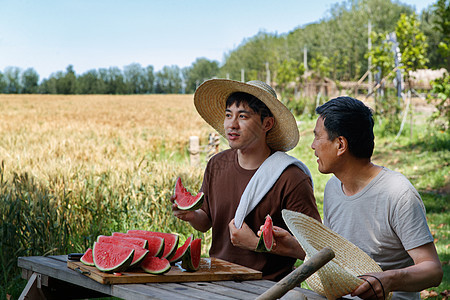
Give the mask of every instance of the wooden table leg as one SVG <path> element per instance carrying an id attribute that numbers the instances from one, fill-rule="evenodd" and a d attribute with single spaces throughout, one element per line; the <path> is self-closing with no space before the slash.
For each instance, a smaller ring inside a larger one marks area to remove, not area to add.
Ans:
<path id="1" fill-rule="evenodd" d="M 29 279 L 27 284 L 18 299 L 21 300 L 37 300 L 41 299 L 45 300 L 46 298 L 41 289 L 42 286 L 41 275 L 36 273 L 33 273 Z"/>

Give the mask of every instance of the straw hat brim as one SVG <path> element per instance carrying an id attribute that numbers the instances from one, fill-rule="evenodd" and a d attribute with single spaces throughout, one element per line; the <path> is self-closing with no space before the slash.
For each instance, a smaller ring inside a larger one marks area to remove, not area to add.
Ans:
<path id="1" fill-rule="evenodd" d="M 282 212 L 282 216 L 287 226 L 298 241 L 306 253 L 306 260 L 327 246 L 331 247 L 335 254 L 334 258 L 306 280 L 309 286 L 316 292 L 330 299 L 336 299 L 352 292 L 364 281 L 356 276 L 374 272 L 382 272 L 382 270 L 376 262 L 363 251 L 355 245 L 318 221 L 304 214 L 284 209 Z M 390 299 L 392 295 L 390 293 L 386 299 Z"/>
<path id="2" fill-rule="evenodd" d="M 252 95 L 259 99 L 269 108 L 273 115 L 275 120 L 273 128 L 267 134 L 267 143 L 272 150 L 277 151 L 288 151 L 295 147 L 299 140 L 299 133 L 296 121 L 291 112 L 274 96 L 260 87 L 247 83 L 225 79 L 212 79 L 204 82 L 197 89 L 194 95 L 194 104 L 198 112 L 202 118 L 223 136 L 226 137 L 224 129 L 225 108 L 227 99 L 233 92 L 244 92 Z"/>

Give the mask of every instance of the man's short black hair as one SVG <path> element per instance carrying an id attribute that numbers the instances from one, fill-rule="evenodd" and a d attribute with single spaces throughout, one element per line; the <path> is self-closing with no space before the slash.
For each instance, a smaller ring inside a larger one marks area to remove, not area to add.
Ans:
<path id="1" fill-rule="evenodd" d="M 372 110 L 359 100 L 349 97 L 337 97 L 316 108 L 316 112 L 324 119 L 324 125 L 327 132 L 329 140 L 334 140 L 337 136 L 342 136 L 347 139 L 350 153 L 359 158 L 369 158 L 372 156 L 374 147 L 374 135 L 373 130 L 374 122 L 372 114 Z"/>
<path id="2" fill-rule="evenodd" d="M 226 101 L 226 108 L 228 108 L 234 104 L 238 106 L 242 103 L 244 103 L 248 105 L 253 111 L 261 116 L 261 121 L 262 121 L 267 117 L 273 117 L 273 115 L 270 110 L 261 100 L 254 96 L 250 94 L 243 92 L 237 92 L 230 94 Z"/>

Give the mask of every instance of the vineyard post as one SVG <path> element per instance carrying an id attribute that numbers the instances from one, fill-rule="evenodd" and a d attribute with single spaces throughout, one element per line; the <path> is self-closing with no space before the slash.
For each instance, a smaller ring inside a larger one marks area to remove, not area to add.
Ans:
<path id="1" fill-rule="evenodd" d="M 197 136 L 190 136 L 189 141 L 189 145 L 190 161 L 190 165 L 193 166 L 198 166 L 200 161 L 200 154 L 199 137 Z"/>

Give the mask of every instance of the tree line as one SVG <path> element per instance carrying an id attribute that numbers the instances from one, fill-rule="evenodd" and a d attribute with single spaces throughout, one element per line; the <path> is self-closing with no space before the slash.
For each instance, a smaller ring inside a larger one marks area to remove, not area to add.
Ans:
<path id="1" fill-rule="evenodd" d="M 349 0 L 331 7 L 328 16 L 317 22 L 296 28 L 285 34 L 261 32 L 245 40 L 238 46 L 224 55 L 224 61 L 222 65 L 217 61 L 199 57 L 190 67 L 180 68 L 176 65 L 166 66 L 156 73 L 152 65 L 144 67 L 135 62 L 120 69 L 116 67 L 93 69 L 81 74 L 76 74 L 72 65 L 68 66 L 65 71 L 57 71 L 40 82 L 39 74 L 32 68 L 22 70 L 17 67 L 7 67 L 0 75 L 0 93 L 84 94 L 112 94 L 193 93 L 198 85 L 207 79 L 216 77 L 247 81 L 256 79 L 266 81 L 268 77 L 273 82 L 283 87 L 289 82 L 298 80 L 308 71 L 310 76 L 325 77 L 338 81 L 358 81 L 369 68 L 369 56 L 373 57 L 374 66 L 387 72 L 393 68 L 393 59 L 387 39 L 388 34 L 395 32 L 398 37 L 397 41 L 404 52 L 404 56 L 411 61 L 421 61 L 408 69 L 427 68 L 435 69 L 442 68 L 450 69 L 450 9 L 449 0 L 439 0 L 422 11 L 418 17 L 414 12 L 413 7 L 390 0 Z M 369 51 L 368 44 L 369 37 L 373 42 L 373 48 Z"/>

